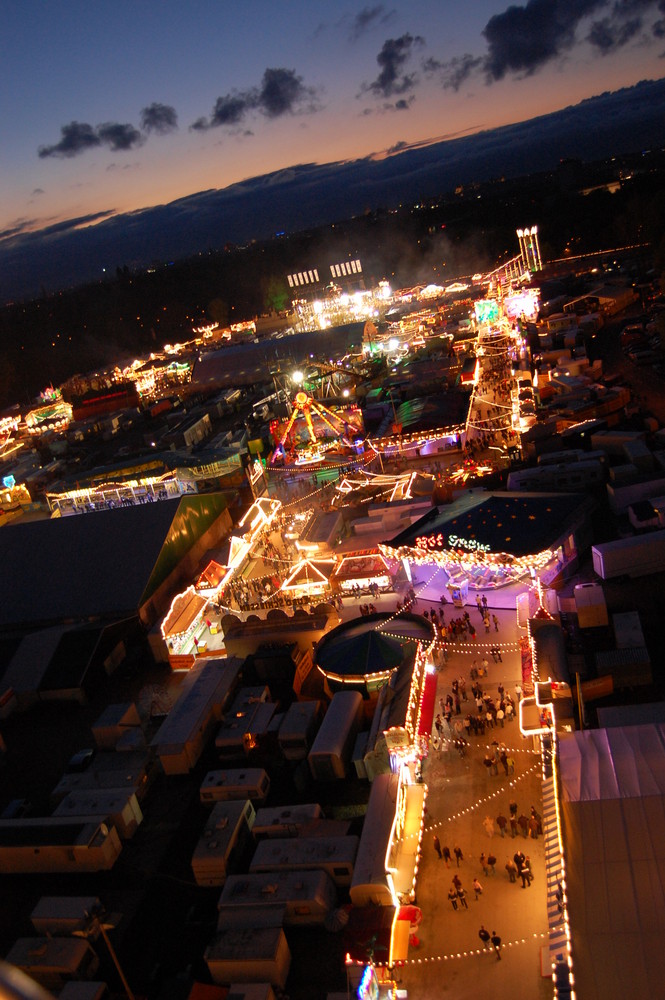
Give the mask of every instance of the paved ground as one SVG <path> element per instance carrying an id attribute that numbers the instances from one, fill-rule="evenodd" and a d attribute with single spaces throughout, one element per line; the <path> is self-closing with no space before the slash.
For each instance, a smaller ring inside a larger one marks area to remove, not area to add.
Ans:
<path id="1" fill-rule="evenodd" d="M 423 912 L 423 921 L 419 930 L 420 947 L 410 949 L 410 963 L 403 969 L 402 984 L 411 997 L 426 998 L 450 994 L 461 1000 L 477 1000 L 480 983 L 497 1000 L 516 996 L 552 997 L 552 982 L 541 977 L 541 948 L 548 943 L 543 839 L 501 838 L 498 831 L 490 839 L 483 825 L 484 818 L 507 814 L 512 797 L 528 816 L 532 804 L 542 813 L 540 758 L 514 721 L 481 737 L 471 738 L 470 752 L 462 759 L 452 746 L 431 751 L 423 772 L 428 786 L 427 819 L 416 899 Z M 448 870 L 433 848 L 433 832 L 452 849 L 458 843 L 465 857 L 457 870 L 468 893 L 468 909 L 453 910 L 447 898 L 455 864 Z M 495 695 L 500 681 L 511 694 L 519 676 L 519 652 L 506 650 L 503 664 L 491 664 L 485 690 Z M 482 760 L 493 738 L 505 743 L 513 752 L 516 763 L 514 775 L 488 775 Z M 445 668 L 439 673 L 437 698 L 448 694 L 453 677 L 465 676 L 469 687 L 470 652 L 453 649 Z M 512 885 L 503 865 L 518 847 L 531 858 L 534 879 L 531 887 L 523 890 L 519 881 Z M 515 611 L 499 611 L 501 641 L 514 647 L 519 636 Z M 483 950 L 477 933 L 481 924 L 502 936 L 502 960 Z M 479 859 L 480 854 L 492 851 L 497 858 L 496 874 L 484 876 Z M 476 902 L 471 883 L 476 875 L 485 890 Z M 461 708 L 475 710 L 471 699 Z"/>

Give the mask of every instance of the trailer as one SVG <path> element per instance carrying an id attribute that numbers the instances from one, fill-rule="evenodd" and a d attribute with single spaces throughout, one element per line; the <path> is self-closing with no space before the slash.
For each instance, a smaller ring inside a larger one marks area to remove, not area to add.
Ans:
<path id="1" fill-rule="evenodd" d="M 132 839 L 143 819 L 143 813 L 134 792 L 121 789 L 79 789 L 71 792 L 63 799 L 53 813 L 53 816 L 64 817 L 86 818 L 88 822 L 106 822 L 115 827 L 121 839 L 126 840 Z"/>
<path id="2" fill-rule="evenodd" d="M 338 887 L 349 887 L 352 881 L 355 861 L 359 840 L 357 836 L 350 835 L 337 837 L 301 837 L 290 839 L 265 839 L 259 842 L 249 867 L 250 873 L 309 870 L 315 869 L 325 871 Z"/>
<path id="3" fill-rule="evenodd" d="M 43 873 L 70 873 L 93 872 L 111 869 L 121 852 L 122 844 L 115 828 L 97 820 L 51 817 L 0 821 L 0 874 Z"/>
<path id="4" fill-rule="evenodd" d="M 100 901 L 97 897 L 89 896 L 44 896 L 39 899 L 30 916 L 31 923 L 36 933 L 49 936 L 70 936 L 83 931 L 87 934 L 90 927 L 90 913 L 99 912 L 101 905 Z"/>
<path id="5" fill-rule="evenodd" d="M 221 802 L 214 806 L 206 823 L 201 837 L 194 851 L 191 864 L 195 880 L 199 886 L 222 886 L 228 874 L 234 871 L 248 850 L 251 839 L 251 830 L 254 822 L 255 812 L 251 802 L 247 799 L 243 801 Z"/>
<path id="6" fill-rule="evenodd" d="M 278 743 L 283 756 L 286 760 L 305 760 L 312 745 L 323 718 L 323 709 L 320 701 L 298 701 L 291 704 L 284 716 L 278 735 Z"/>
<path id="7" fill-rule="evenodd" d="M 323 817 L 323 812 L 319 804 L 312 803 L 268 808 L 263 807 L 257 810 L 252 832 L 256 841 L 270 837 L 277 838 L 298 837 L 304 828 L 315 822 Z"/>
<path id="8" fill-rule="evenodd" d="M 236 929 L 226 929 L 218 932 L 214 940 L 205 950 L 204 958 L 213 982 L 219 984 L 250 982 L 269 982 L 280 989 L 284 988 L 291 964 L 291 954 L 283 929 L 279 926 Z"/>
<path id="9" fill-rule="evenodd" d="M 357 691 L 340 691 L 334 695 L 319 731 L 308 755 L 308 760 L 312 776 L 318 780 L 337 780 L 346 777 L 352 750 L 363 719 L 363 696 Z"/>
<path id="10" fill-rule="evenodd" d="M 264 734 L 271 721 L 277 706 L 270 702 L 270 692 L 268 685 L 243 686 L 237 692 L 231 705 L 225 710 L 215 738 L 215 743 L 221 761 L 246 757 L 250 744 L 255 743 L 256 733 Z"/>
<path id="11" fill-rule="evenodd" d="M 388 906 L 395 905 L 395 893 L 387 873 L 386 867 L 397 808 L 400 779 L 396 773 L 377 774 L 373 782 L 360 840 L 350 892 L 351 901 L 356 906 L 384 905 Z"/>
<path id="12" fill-rule="evenodd" d="M 592 556 L 594 572 L 603 579 L 610 579 L 621 576 L 638 577 L 665 570 L 665 529 L 592 546 Z"/>
<path id="13" fill-rule="evenodd" d="M 75 937 L 24 937 L 17 940 L 6 955 L 6 962 L 20 970 L 48 990 L 59 990 L 69 980 L 87 980 L 93 978 L 99 966 L 98 956 L 87 940 Z"/>
<path id="14" fill-rule="evenodd" d="M 270 779 L 264 768 L 245 768 L 243 769 L 232 769 L 214 770 L 207 773 L 200 787 L 200 801 L 204 804 L 220 801 L 239 800 L 249 799 L 254 802 L 263 802 L 267 797 L 270 787 Z"/>
<path id="15" fill-rule="evenodd" d="M 198 761 L 236 687 L 242 664 L 240 658 L 204 658 L 199 666 L 193 667 L 183 683 L 183 689 L 176 703 L 161 726 L 150 745 L 159 759 L 165 774 L 185 774 L 191 771 Z"/>
<path id="16" fill-rule="evenodd" d="M 234 925 L 255 926 L 252 922 L 267 911 L 278 914 L 284 926 L 304 925 L 308 926 L 321 925 L 336 904 L 337 894 L 334 883 L 327 873 L 321 871 L 312 870 L 295 872 L 271 872 L 228 876 L 218 903 L 218 930 Z"/>

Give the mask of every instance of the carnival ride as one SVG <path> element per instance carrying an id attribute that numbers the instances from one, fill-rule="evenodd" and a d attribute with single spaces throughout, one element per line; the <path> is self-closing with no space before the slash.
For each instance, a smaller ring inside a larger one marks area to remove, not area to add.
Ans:
<path id="1" fill-rule="evenodd" d="M 279 459 L 289 460 L 295 464 L 307 464 L 324 460 L 326 449 L 340 443 L 350 449 L 355 448 L 354 439 L 363 436 L 360 412 L 354 407 L 345 408 L 341 413 L 333 411 L 301 389 L 295 395 L 292 402 L 293 410 L 282 430 L 276 422 L 271 428 L 276 444 L 271 460 L 272 465 Z M 304 422 L 304 428 L 297 426 L 297 420 Z"/>

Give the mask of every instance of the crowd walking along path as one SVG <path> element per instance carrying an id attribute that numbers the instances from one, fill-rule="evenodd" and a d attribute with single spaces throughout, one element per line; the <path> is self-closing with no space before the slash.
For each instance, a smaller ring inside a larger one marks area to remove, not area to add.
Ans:
<path id="1" fill-rule="evenodd" d="M 476 734 L 463 724 L 467 716 L 480 714 L 471 688 L 480 686 L 485 718 L 486 699 L 496 706 L 500 700 L 500 688 L 517 703 L 521 685 L 518 624 L 514 607 L 496 611 L 503 662 L 488 661 L 487 673 L 474 679 L 470 676 L 473 662 L 483 662 L 484 633 L 478 633 L 479 643 L 448 644 L 446 661 L 438 670 L 436 711 L 442 718 L 441 737 L 434 728 L 422 775 L 429 788 L 416 900 L 424 915 L 417 934 L 418 944 L 410 948 L 408 963 L 398 972 L 401 984 L 413 998 L 455 996 L 456 1000 L 477 1000 L 479 984 L 491 991 L 494 1000 L 513 1000 L 516 994 L 539 1000 L 551 997 L 549 923 L 552 918 L 547 878 L 552 846 L 545 827 L 541 759 L 531 740 L 521 735 L 517 718 L 494 721 Z M 448 724 L 441 709 L 451 697 L 454 708 Z M 478 934 L 482 925 L 491 934 L 487 948 Z M 479 610 L 467 603 L 469 614 L 479 619 Z M 459 748 L 460 728 L 468 745 Z M 492 944 L 491 937 L 501 938 L 498 947 Z M 436 848 L 435 835 L 441 848 L 441 858 Z M 456 710 L 456 693 L 459 698 L 459 714 Z M 476 879 L 482 891 L 473 888 Z"/>

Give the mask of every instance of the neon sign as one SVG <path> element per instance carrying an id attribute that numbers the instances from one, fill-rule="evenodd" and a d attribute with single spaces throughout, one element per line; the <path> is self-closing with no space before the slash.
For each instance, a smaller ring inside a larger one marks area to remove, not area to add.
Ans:
<path id="1" fill-rule="evenodd" d="M 459 548 L 463 548 L 469 551 L 482 552 L 490 552 L 490 545 L 481 543 L 474 539 L 466 539 L 454 534 L 449 535 L 447 539 L 440 533 L 436 535 L 416 537 L 415 542 L 416 548 L 423 550 L 428 550 L 446 547 L 453 549 Z"/>
<path id="2" fill-rule="evenodd" d="M 454 548 L 462 547 L 471 551 L 490 552 L 490 544 L 483 544 L 474 539 L 465 539 L 459 536 L 453 534 L 448 537 L 448 543 L 449 547 Z"/>

